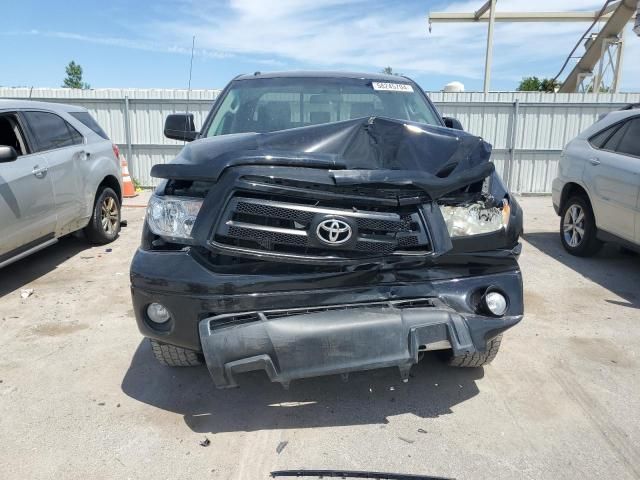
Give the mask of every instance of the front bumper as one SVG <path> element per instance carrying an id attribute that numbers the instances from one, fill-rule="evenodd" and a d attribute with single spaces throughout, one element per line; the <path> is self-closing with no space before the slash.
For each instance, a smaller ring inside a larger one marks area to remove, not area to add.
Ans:
<path id="1" fill-rule="evenodd" d="M 190 251 L 164 252 L 138 250 L 132 262 L 131 273 L 133 305 L 139 329 L 147 337 L 203 353 L 216 385 L 222 388 L 236 385 L 235 373 L 264 368 L 272 380 L 286 384 L 293 379 L 397 365 L 405 376 L 420 351 L 451 348 L 456 355 L 484 351 L 488 340 L 519 322 L 523 314 L 522 278 L 516 260 L 519 248 L 471 254 L 449 254 L 437 261 L 432 260 L 354 268 L 341 271 L 307 270 L 286 272 L 281 265 L 277 273 L 263 273 L 247 265 L 231 271 L 217 270 Z M 478 314 L 478 296 L 489 287 L 494 287 L 505 293 L 510 301 L 504 317 L 494 318 Z M 165 305 L 173 316 L 167 328 L 157 329 L 146 317 L 146 307 L 154 301 Z"/>
<path id="2" fill-rule="evenodd" d="M 418 362 L 421 351 L 451 349 L 454 355 L 473 353 L 483 348 L 488 336 L 492 337 L 517 323 L 522 317 L 495 318 L 462 316 L 436 298 L 411 299 L 413 300 L 339 305 L 334 306 L 222 315 L 202 320 L 199 326 L 204 358 L 217 388 L 237 387 L 235 374 L 255 370 L 264 370 L 272 381 L 281 383 L 287 388 L 290 381 L 295 379 L 387 367 L 398 367 L 403 380 L 407 379 L 412 365 Z M 474 336 L 481 345 L 476 347 Z"/>

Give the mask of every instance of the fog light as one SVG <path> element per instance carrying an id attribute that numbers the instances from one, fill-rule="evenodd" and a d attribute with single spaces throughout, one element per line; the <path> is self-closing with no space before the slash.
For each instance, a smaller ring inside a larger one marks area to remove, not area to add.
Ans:
<path id="1" fill-rule="evenodd" d="M 484 295 L 483 299 L 483 303 L 488 313 L 489 313 L 495 316 L 501 316 L 505 314 L 507 309 L 507 300 L 505 296 L 501 293 L 496 291 L 489 291 Z"/>
<path id="2" fill-rule="evenodd" d="M 149 319 L 153 322 L 157 324 L 162 324 L 166 322 L 171 318 L 170 313 L 164 306 L 158 303 L 153 303 L 147 306 L 147 315 Z"/>

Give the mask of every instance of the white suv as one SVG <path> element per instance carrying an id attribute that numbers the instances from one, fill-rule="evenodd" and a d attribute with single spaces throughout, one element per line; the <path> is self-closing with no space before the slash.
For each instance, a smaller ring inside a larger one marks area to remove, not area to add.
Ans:
<path id="1" fill-rule="evenodd" d="M 559 165 L 558 176 L 553 182 L 552 198 L 555 210 L 560 216 L 560 235 L 563 246 L 569 253 L 579 256 L 590 256 L 598 251 L 604 241 L 613 241 L 631 249 L 640 250 L 640 105 L 631 105 L 621 110 L 609 113 L 570 142 L 563 151 Z"/>
<path id="2" fill-rule="evenodd" d="M 10 263 L 56 242 L 59 237 L 83 229 L 88 239 L 94 243 L 107 243 L 117 238 L 120 228 L 120 210 L 122 195 L 122 179 L 118 148 L 110 140 L 86 109 L 75 106 L 26 101 L 0 100 L 0 268 Z"/>

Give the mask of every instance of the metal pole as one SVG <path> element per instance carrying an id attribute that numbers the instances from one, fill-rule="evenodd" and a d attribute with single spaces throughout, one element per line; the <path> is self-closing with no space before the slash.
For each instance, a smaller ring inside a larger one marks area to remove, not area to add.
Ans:
<path id="1" fill-rule="evenodd" d="M 598 72 L 594 80 L 593 85 L 593 93 L 600 93 L 600 88 L 602 84 L 602 79 L 604 71 L 605 55 L 607 49 L 610 45 L 610 39 L 604 39 L 601 46 L 601 51 L 600 58 L 598 66 Z"/>
<path id="2" fill-rule="evenodd" d="M 195 43 L 195 34 L 192 38 L 192 47 L 190 64 L 189 75 L 187 95 L 186 110 L 185 120 L 184 131 L 188 131 L 188 126 L 187 122 L 188 122 L 190 94 L 191 87 L 192 73 L 193 62 Z M 183 145 L 186 145 L 186 138 L 183 142 Z"/>
<path id="3" fill-rule="evenodd" d="M 614 70 L 614 74 L 612 86 L 613 93 L 618 93 L 619 87 L 620 73 L 622 70 L 623 57 L 625 40 L 625 30 L 623 29 L 620 35 L 618 43 L 617 54 L 617 59 L 616 64 Z M 640 2 L 639 7 L 640 9 Z"/>
<path id="4" fill-rule="evenodd" d="M 513 103 L 513 117 L 510 135 L 509 146 L 509 155 L 507 160 L 507 164 L 505 168 L 505 181 L 508 189 L 511 190 L 512 188 L 512 175 L 513 167 L 515 156 L 515 151 L 517 138 L 517 134 L 519 111 L 519 99 L 516 99 Z"/>
<path id="5" fill-rule="evenodd" d="M 483 90 L 485 94 L 488 93 L 490 86 L 491 69 L 492 59 L 493 35 L 494 26 L 495 20 L 495 14 L 496 0 L 491 0 L 490 11 L 490 16 L 488 25 L 487 42 L 485 61 L 485 66 L 484 85 Z"/>
<path id="6" fill-rule="evenodd" d="M 591 22 L 595 20 L 605 21 L 611 19 L 612 13 L 599 16 L 599 12 L 580 12 L 576 11 L 564 12 L 502 12 L 496 13 L 495 22 L 542 22 L 546 23 L 553 22 Z M 465 13 L 457 12 L 430 12 L 428 18 L 433 23 L 464 23 L 485 22 L 489 21 L 489 17 L 484 15 L 478 15 L 478 11 Z"/>
<path id="7" fill-rule="evenodd" d="M 129 113 L 129 97 L 125 94 L 124 103 L 124 114 L 125 132 L 125 136 L 127 147 L 127 160 L 133 171 L 132 145 L 131 140 L 130 118 Z"/>

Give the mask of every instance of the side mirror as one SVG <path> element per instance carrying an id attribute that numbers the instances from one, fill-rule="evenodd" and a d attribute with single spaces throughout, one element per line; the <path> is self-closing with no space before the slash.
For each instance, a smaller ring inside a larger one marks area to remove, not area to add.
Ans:
<path id="1" fill-rule="evenodd" d="M 176 140 L 189 141 L 195 140 L 197 138 L 198 132 L 195 127 L 193 114 L 189 113 L 181 113 L 177 114 L 171 114 L 166 117 L 164 128 L 164 133 L 165 137 Z"/>
<path id="2" fill-rule="evenodd" d="M 459 130 L 464 130 L 463 126 L 459 120 L 453 117 L 443 117 L 443 121 L 444 121 L 446 127 Z"/>
<path id="3" fill-rule="evenodd" d="M 13 147 L 0 145 L 0 163 L 9 162 L 15 161 L 18 157 L 18 155 L 16 151 Z"/>

